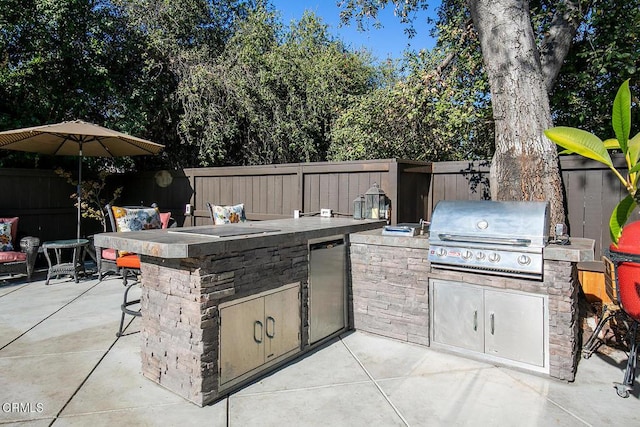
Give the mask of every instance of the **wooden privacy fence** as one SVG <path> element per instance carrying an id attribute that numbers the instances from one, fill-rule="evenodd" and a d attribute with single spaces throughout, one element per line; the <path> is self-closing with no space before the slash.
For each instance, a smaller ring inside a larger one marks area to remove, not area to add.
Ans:
<path id="1" fill-rule="evenodd" d="M 434 206 L 440 200 L 489 198 L 489 162 L 448 162 L 430 163 L 401 160 L 375 160 L 371 161 L 306 163 L 264 166 L 199 168 L 171 171 L 173 179 L 170 185 L 161 188 L 156 181 L 154 172 L 110 176 L 104 194 L 108 195 L 115 187 L 122 186 L 124 190 L 117 204 L 130 205 L 158 203 L 162 211 L 171 211 L 179 225 L 203 225 L 211 223 L 206 208 L 206 201 L 221 205 L 244 203 L 248 218 L 254 220 L 292 217 L 296 208 L 306 213 L 317 212 L 322 208 L 349 215 L 353 214 L 353 200 L 376 181 L 391 200 L 393 222 L 417 222 L 420 218 L 429 219 Z M 75 235 L 75 215 L 74 200 L 69 197 L 76 190 L 52 172 L 23 169 L 0 169 L 0 184 L 4 190 L 0 203 L 0 216 L 20 216 L 20 232 L 49 240 L 68 238 Z M 596 257 L 609 245 L 608 222 L 611 210 L 627 193 L 605 165 L 576 156 L 561 157 L 561 164 L 570 236 L 587 237 L 596 240 Z M 83 234 L 87 235 L 102 231 L 95 220 L 84 219 Z M 193 205 L 192 216 L 184 216 L 186 204 Z M 622 156 L 613 156 L 617 165 L 624 165 Z"/>
<path id="2" fill-rule="evenodd" d="M 207 202 L 223 205 L 244 203 L 247 217 L 252 220 L 259 220 L 292 217 L 295 209 L 307 213 L 318 212 L 322 207 L 347 215 L 353 215 L 353 199 L 366 192 L 374 183 L 378 183 L 390 199 L 392 208 L 391 215 L 392 222 L 416 221 L 426 217 L 431 167 L 430 163 L 392 159 L 330 163 L 326 162 L 261 166 L 198 168 L 171 171 L 172 183 L 165 187 L 159 186 L 155 179 L 156 171 L 110 176 L 103 194 L 107 196 L 122 185 L 123 191 L 116 205 L 135 205 L 157 203 L 162 211 L 170 211 L 180 225 L 203 225 L 211 223 L 206 207 Z M 0 215 L 19 215 L 22 234 L 36 235 L 44 241 L 75 237 L 75 214 L 74 201 L 69 197 L 76 189 L 51 171 L 42 172 L 24 169 L 3 169 L 0 178 L 1 185 L 10 190 L 9 197 L 0 198 Z M 82 232 L 87 235 L 102 231 L 97 220 L 83 219 Z M 192 205 L 192 215 L 184 216 L 186 204 Z"/>
<path id="3" fill-rule="evenodd" d="M 3 190 L 0 199 L 0 217 L 19 217 L 18 231 L 19 237 L 28 235 L 38 237 L 42 240 L 51 240 L 64 238 L 75 237 L 77 211 L 74 205 L 74 201 L 70 197 L 76 190 L 52 171 L 42 171 L 27 169 L 15 169 L 1 168 L 0 173 L 0 186 Z"/>
<path id="4" fill-rule="evenodd" d="M 353 215 L 353 201 L 359 194 L 363 194 L 375 183 L 379 184 L 391 201 L 391 217 L 393 222 L 416 221 L 425 215 L 429 189 L 431 165 L 427 163 L 402 160 L 374 160 L 334 163 L 324 162 L 261 166 L 186 169 L 193 191 L 190 202 L 194 209 L 189 222 L 193 225 L 209 224 L 210 220 L 206 208 L 206 202 L 221 205 L 244 203 L 248 219 L 260 220 L 292 217 L 295 209 L 307 213 L 319 212 L 323 208 L 332 209 L 335 213 Z"/>

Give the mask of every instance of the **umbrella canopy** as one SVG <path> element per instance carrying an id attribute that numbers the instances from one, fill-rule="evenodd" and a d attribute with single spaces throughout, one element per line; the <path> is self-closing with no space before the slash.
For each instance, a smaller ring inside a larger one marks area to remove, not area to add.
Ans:
<path id="1" fill-rule="evenodd" d="M 12 150 L 54 155 L 84 156 L 91 157 L 113 157 L 143 155 L 157 154 L 163 149 L 163 145 L 155 143 L 96 125 L 78 120 L 46 125 L 0 132 L 0 148 Z"/>
<path id="2" fill-rule="evenodd" d="M 163 149 L 162 145 L 79 120 L 0 132 L 0 148 L 19 151 L 53 155 L 79 156 L 78 199 L 77 238 L 80 238 L 82 158 L 86 156 L 91 157 L 114 157 L 157 154 Z"/>

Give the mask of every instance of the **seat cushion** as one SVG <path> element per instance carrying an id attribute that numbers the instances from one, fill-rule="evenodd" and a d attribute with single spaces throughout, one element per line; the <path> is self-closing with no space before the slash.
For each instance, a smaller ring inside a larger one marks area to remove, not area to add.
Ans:
<path id="1" fill-rule="evenodd" d="M 129 208 L 112 206 L 112 210 L 116 225 L 116 231 L 121 232 L 136 231 L 152 229 L 158 229 L 162 228 L 162 224 L 159 212 L 157 208 Z"/>
<path id="2" fill-rule="evenodd" d="M 115 261 L 117 257 L 116 252 L 116 250 L 112 248 L 106 248 L 102 250 L 102 258 L 108 260 Z"/>
<path id="3" fill-rule="evenodd" d="M 171 218 L 171 212 L 167 212 L 163 213 L 159 213 L 160 218 L 162 226 L 162 229 L 167 229 Z"/>
<path id="4" fill-rule="evenodd" d="M 140 260 L 138 256 L 134 254 L 127 254 L 129 255 L 122 256 L 117 258 L 116 263 L 117 267 L 121 268 L 140 269 Z"/>
<path id="5" fill-rule="evenodd" d="M 214 220 L 214 224 L 218 225 L 232 223 L 245 222 L 246 220 L 244 206 L 244 204 L 240 204 L 227 206 L 211 205 L 212 213 Z"/>
<path id="6" fill-rule="evenodd" d="M 14 251 L 14 247 L 12 243 L 12 222 L 0 222 L 0 252 Z"/>
<path id="7" fill-rule="evenodd" d="M 26 253 L 13 251 L 3 251 L 5 252 L 0 252 L 0 263 L 11 262 L 21 262 L 26 261 L 27 255 Z"/>

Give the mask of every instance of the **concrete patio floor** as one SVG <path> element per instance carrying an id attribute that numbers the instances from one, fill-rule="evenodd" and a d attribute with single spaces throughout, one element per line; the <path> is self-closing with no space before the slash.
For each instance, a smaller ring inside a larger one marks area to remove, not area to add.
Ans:
<path id="1" fill-rule="evenodd" d="M 45 287 L 41 272 L 34 282 L 28 283 L 18 277 L 0 281 L 0 424 L 45 426 L 92 425 L 169 426 L 173 425 L 242 426 L 432 426 L 442 425 L 497 426 L 529 426 L 640 425 L 639 384 L 628 399 L 618 397 L 612 383 L 622 381 L 627 355 L 621 351 L 600 351 L 588 359 L 580 359 L 576 381 L 568 383 L 464 358 L 427 348 L 356 331 L 344 334 L 340 338 L 210 406 L 200 408 L 143 377 L 141 373 L 139 319 L 134 319 L 123 337 L 116 339 L 123 289 L 120 279 L 113 277 L 99 283 L 95 278 L 77 282 L 60 278 Z"/>

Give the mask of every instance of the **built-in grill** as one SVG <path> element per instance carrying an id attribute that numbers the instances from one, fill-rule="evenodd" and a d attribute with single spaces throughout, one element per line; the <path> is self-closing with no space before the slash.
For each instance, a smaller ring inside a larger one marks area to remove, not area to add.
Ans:
<path id="1" fill-rule="evenodd" d="M 429 259 L 433 268 L 442 268 L 467 271 L 471 270 L 509 276 L 543 279 L 543 250 L 548 241 L 549 233 L 549 204 L 545 202 L 505 202 L 483 201 L 440 201 L 434 209 L 429 230 Z"/>

